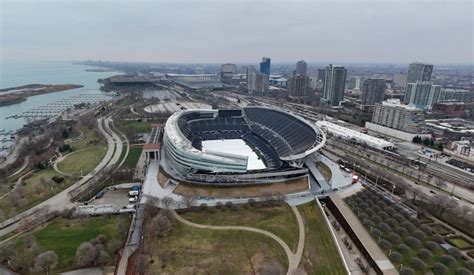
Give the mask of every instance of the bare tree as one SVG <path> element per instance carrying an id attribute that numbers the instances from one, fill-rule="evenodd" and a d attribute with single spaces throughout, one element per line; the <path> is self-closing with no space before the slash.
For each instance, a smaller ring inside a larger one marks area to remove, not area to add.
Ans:
<path id="1" fill-rule="evenodd" d="M 98 254 L 96 248 L 89 242 L 85 242 L 80 245 L 76 251 L 76 262 L 77 266 L 81 267 L 85 266 L 89 266 L 93 265 L 96 258 Z"/>
<path id="2" fill-rule="evenodd" d="M 419 188 L 415 187 L 413 187 L 412 189 L 411 187 L 412 199 L 413 203 L 417 202 L 416 201 L 416 198 L 421 194 L 421 190 Z"/>
<path id="3" fill-rule="evenodd" d="M 434 182 L 435 182 L 436 187 L 439 189 L 445 189 L 447 187 L 447 183 L 443 181 L 438 178 L 435 178 Z"/>
<path id="4" fill-rule="evenodd" d="M 170 208 L 171 205 L 175 203 L 174 199 L 170 197 L 166 196 L 162 199 L 163 204 L 165 207 L 166 208 Z"/>
<path id="5" fill-rule="evenodd" d="M 58 258 L 57 254 L 53 251 L 47 251 L 35 257 L 34 266 L 34 270 L 38 272 L 44 272 L 49 275 L 49 271 L 53 269 L 56 266 L 58 262 Z"/>
<path id="6" fill-rule="evenodd" d="M 189 209 L 196 201 L 196 199 L 192 196 L 184 195 L 186 196 L 183 196 L 181 201 L 186 207 L 187 208 Z"/>
<path id="7" fill-rule="evenodd" d="M 152 223 L 154 224 L 154 228 L 156 229 L 155 234 L 159 237 L 163 237 L 167 235 L 171 230 L 174 223 L 174 221 L 170 220 L 167 215 L 161 213 L 152 219 Z"/>

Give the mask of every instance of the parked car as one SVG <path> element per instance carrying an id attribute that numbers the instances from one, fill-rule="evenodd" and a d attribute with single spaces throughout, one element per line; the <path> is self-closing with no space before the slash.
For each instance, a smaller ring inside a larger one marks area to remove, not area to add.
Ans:
<path id="1" fill-rule="evenodd" d="M 101 192 L 96 193 L 95 198 L 97 199 L 102 198 L 105 193 L 104 191 L 99 191 Z"/>
<path id="2" fill-rule="evenodd" d="M 136 185 L 132 186 L 131 190 L 134 191 L 138 191 L 142 188 L 141 187 L 140 185 Z"/>
<path id="3" fill-rule="evenodd" d="M 138 197 L 130 197 L 129 199 L 129 203 L 134 203 L 138 201 Z"/>
<path id="4" fill-rule="evenodd" d="M 139 195 L 139 191 L 135 190 L 131 190 L 133 191 L 129 191 L 128 194 L 129 197 L 138 196 Z"/>

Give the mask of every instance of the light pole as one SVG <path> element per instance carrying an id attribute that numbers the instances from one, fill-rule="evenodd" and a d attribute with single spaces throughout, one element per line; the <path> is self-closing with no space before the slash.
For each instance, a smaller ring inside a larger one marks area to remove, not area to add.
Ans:
<path id="1" fill-rule="evenodd" d="M 394 183 L 393 185 L 391 194 L 392 200 L 393 198 L 393 194 L 396 186 L 395 185 Z"/>

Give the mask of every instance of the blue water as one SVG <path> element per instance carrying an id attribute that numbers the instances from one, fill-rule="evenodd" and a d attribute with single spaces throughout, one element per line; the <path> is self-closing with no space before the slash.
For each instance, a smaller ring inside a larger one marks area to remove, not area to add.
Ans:
<path id="1" fill-rule="evenodd" d="M 55 101 L 69 97 L 76 94 L 81 94 L 100 93 L 99 89 L 100 85 L 96 82 L 100 78 L 105 78 L 117 74 L 116 72 L 87 72 L 86 69 L 90 69 L 95 67 L 73 64 L 70 62 L 30 62 L 32 63 L 22 62 L 15 63 L 9 62 L 0 63 L 0 89 L 7 88 L 30 84 L 77 84 L 84 85 L 84 87 L 76 89 L 34 96 L 29 98 L 24 102 L 12 105 L 0 107 L 0 130 L 10 131 L 20 129 L 26 122 L 22 119 L 6 119 L 6 117 L 21 113 L 30 109 L 39 107 Z"/>

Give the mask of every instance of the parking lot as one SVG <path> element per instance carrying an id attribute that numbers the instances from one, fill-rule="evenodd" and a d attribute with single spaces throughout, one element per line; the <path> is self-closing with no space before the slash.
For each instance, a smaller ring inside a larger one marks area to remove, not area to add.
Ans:
<path id="1" fill-rule="evenodd" d="M 129 205 L 128 199 L 128 195 L 129 189 L 120 189 L 118 190 L 108 190 L 104 193 L 103 197 L 93 200 L 90 204 L 92 205 L 96 205 L 111 204 L 115 205 L 117 209 L 120 209 L 128 205 Z"/>

